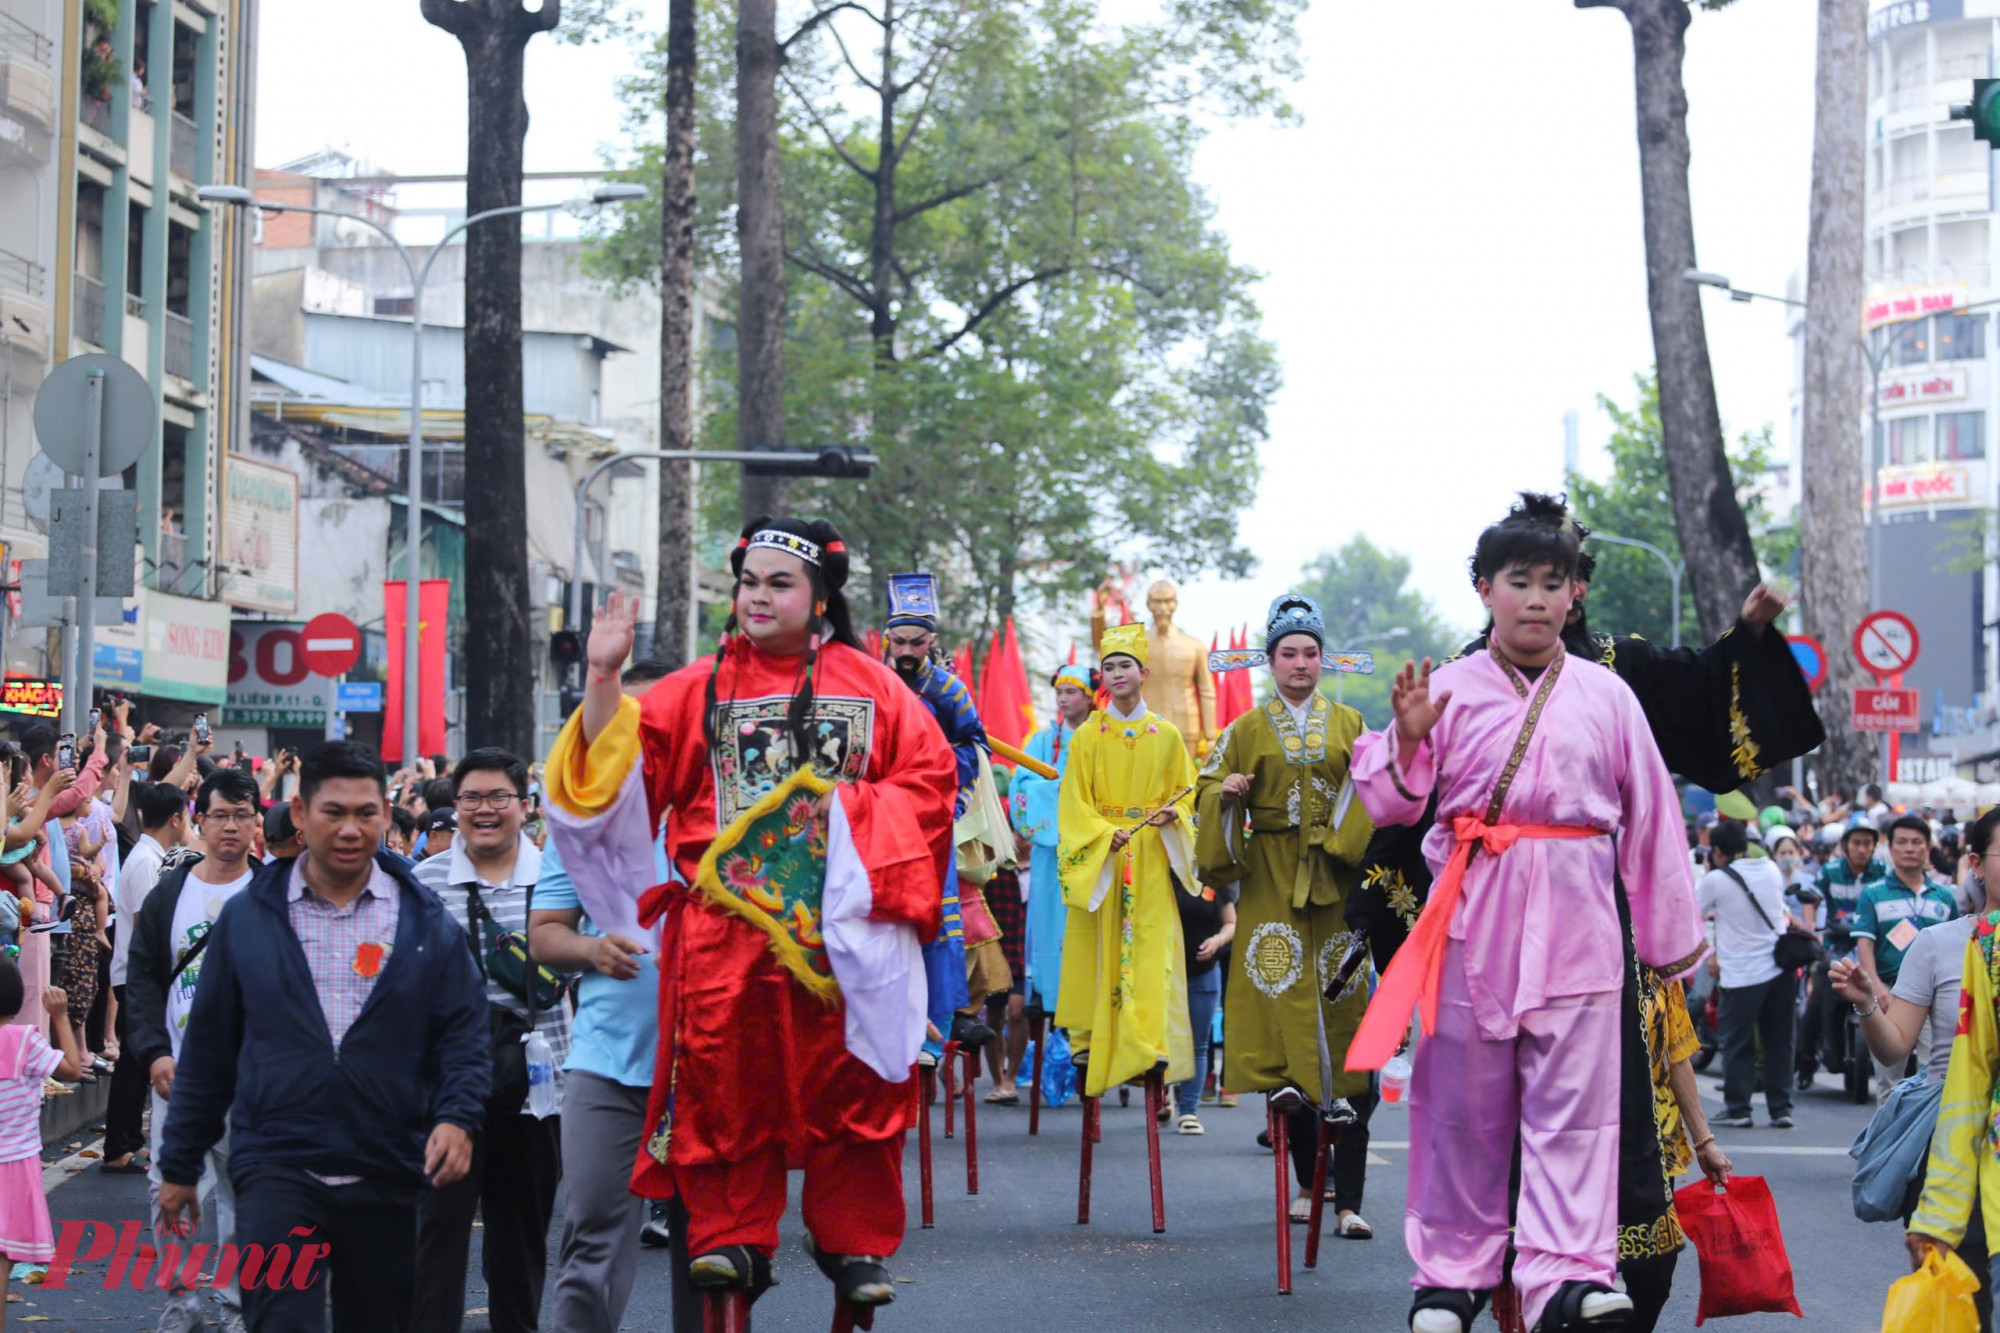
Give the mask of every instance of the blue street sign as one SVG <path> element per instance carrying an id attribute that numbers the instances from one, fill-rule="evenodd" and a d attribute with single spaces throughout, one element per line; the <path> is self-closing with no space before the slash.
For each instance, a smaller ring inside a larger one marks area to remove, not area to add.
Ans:
<path id="1" fill-rule="evenodd" d="M 384 710 L 383 687 L 380 683 L 366 682 L 348 682 L 339 684 L 336 708 L 341 713 L 379 713 Z"/>

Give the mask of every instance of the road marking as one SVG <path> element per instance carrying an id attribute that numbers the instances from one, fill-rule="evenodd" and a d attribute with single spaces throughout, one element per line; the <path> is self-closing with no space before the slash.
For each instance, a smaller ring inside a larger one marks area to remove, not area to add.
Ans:
<path id="1" fill-rule="evenodd" d="M 1721 1142 L 1728 1153 L 1760 1153 L 1776 1155 L 1805 1156 L 1847 1156 L 1851 1154 L 1848 1147 L 1766 1144 L 1757 1144 L 1734 1140 L 1726 1140 Z M 1408 1141 L 1371 1140 L 1371 1148 L 1394 1150 L 1408 1150 L 1411 1146 Z"/>
<path id="2" fill-rule="evenodd" d="M 92 1162 L 102 1159 L 83 1155 L 87 1151 L 101 1152 L 103 1145 L 102 1137 L 85 1142 L 84 1148 L 56 1162 L 43 1165 L 43 1182 L 45 1194 L 61 1186 L 83 1172 Z"/>

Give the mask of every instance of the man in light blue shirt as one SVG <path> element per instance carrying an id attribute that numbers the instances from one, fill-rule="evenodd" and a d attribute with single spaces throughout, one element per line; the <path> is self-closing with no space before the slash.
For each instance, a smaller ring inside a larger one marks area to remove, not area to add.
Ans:
<path id="1" fill-rule="evenodd" d="M 659 971 L 649 942 L 607 935 L 583 913 L 579 895 L 562 862 L 557 840 L 551 837 L 543 851 L 531 922 L 531 949 L 537 961 L 559 971 L 581 973 L 565 1074 L 562 1137 L 566 1202 L 557 1273 L 553 1326 L 567 1333 L 616 1333 L 635 1282 L 641 1244 L 670 1244 L 675 1328 L 691 1331 L 700 1326 L 700 1307 L 687 1283 L 684 1229 L 665 1205 L 649 1220 L 645 1201 L 630 1193 L 629 1183 L 643 1133 L 658 1044 Z M 666 673 L 656 664 L 641 662 L 627 669 L 622 681 L 626 693 L 637 696 Z M 671 872 L 662 844 L 656 844 L 657 882 L 666 882 Z"/>

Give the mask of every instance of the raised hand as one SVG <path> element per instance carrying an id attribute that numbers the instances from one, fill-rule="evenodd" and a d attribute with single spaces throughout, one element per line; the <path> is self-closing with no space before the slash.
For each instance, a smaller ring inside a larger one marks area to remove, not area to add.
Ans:
<path id="1" fill-rule="evenodd" d="M 1761 634 L 1788 606 L 1788 601 L 1782 593 L 1768 583 L 1759 583 L 1747 596 L 1741 612 L 1741 619 L 1752 631 Z"/>
<path id="2" fill-rule="evenodd" d="M 614 589 L 594 619 L 587 647 L 587 662 L 592 676 L 615 676 L 622 670 L 634 644 L 639 611 L 638 599 L 621 589 Z"/>
<path id="3" fill-rule="evenodd" d="M 1398 672 L 1392 686 L 1392 705 L 1395 714 L 1397 734 L 1406 751 L 1413 751 L 1429 735 L 1451 697 L 1450 690 L 1433 699 L 1430 692 L 1431 659 L 1426 658 L 1420 666 L 1410 661 Z"/>

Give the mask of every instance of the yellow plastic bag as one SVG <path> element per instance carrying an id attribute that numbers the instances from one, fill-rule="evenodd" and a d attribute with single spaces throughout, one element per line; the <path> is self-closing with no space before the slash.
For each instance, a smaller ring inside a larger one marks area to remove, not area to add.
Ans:
<path id="1" fill-rule="evenodd" d="M 1978 1333 L 1978 1320 L 1973 1298 L 1979 1280 L 1955 1252 L 1942 1259 L 1937 1249 L 1928 1250 L 1923 1267 L 1893 1283 L 1888 1293 L 1882 1324 L 1883 1333 Z"/>

